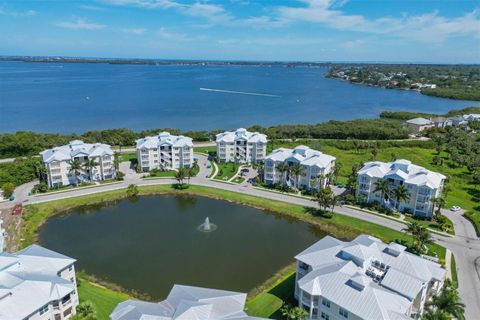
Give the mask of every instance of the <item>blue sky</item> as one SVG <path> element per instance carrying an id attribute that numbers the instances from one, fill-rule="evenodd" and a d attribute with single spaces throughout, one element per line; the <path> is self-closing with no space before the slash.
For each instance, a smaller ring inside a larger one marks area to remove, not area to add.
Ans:
<path id="1" fill-rule="evenodd" d="M 30 1 L 26 0 L 0 1 L 0 55 L 55 55 L 100 57 L 185 59 L 346 61 L 417 62 L 480 63 L 480 2 L 467 0 L 312 0 L 266 1 L 234 0 L 214 1 L 162 0 Z"/>

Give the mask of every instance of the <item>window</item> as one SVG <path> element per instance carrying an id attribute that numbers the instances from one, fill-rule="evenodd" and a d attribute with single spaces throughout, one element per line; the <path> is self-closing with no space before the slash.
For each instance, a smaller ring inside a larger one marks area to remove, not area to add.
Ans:
<path id="1" fill-rule="evenodd" d="M 324 298 L 322 298 L 322 305 L 327 306 L 325 307 L 330 308 L 330 301 Z"/>
<path id="2" fill-rule="evenodd" d="M 340 307 L 339 310 L 339 314 L 345 318 L 348 318 L 348 311 Z"/>
<path id="3" fill-rule="evenodd" d="M 321 319 L 329 320 L 330 319 L 328 314 L 327 314 L 323 312 L 321 312 Z"/>
<path id="4" fill-rule="evenodd" d="M 41 315 L 45 314 L 48 310 L 49 309 L 49 305 L 47 305 L 49 304 L 45 305 L 39 309 L 39 314 Z"/>
<path id="5" fill-rule="evenodd" d="M 69 271 L 72 271 L 73 269 L 73 265 L 70 265 L 68 268 Z"/>

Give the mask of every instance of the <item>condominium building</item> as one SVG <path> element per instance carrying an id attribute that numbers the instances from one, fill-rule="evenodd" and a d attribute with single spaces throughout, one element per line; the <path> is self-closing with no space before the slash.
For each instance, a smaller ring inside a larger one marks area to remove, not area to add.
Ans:
<path id="1" fill-rule="evenodd" d="M 77 291 L 74 264 L 76 260 L 36 245 L 32 245 L 16 253 L 12 254 L 4 252 L 0 254 L 0 319 L 5 320 L 60 320 L 67 319 L 76 313 L 76 307 L 79 303 Z"/>
<path id="2" fill-rule="evenodd" d="M 441 195 L 446 176 L 426 169 L 420 166 L 414 165 L 409 161 L 402 159 L 387 163 L 378 161 L 372 162 L 367 162 L 358 172 L 356 197 L 358 201 L 365 202 L 376 202 L 389 208 L 394 208 L 400 211 L 408 211 L 416 215 L 424 217 L 432 217 L 434 206 L 433 200 Z M 375 192 L 378 181 L 386 178 L 390 183 L 390 192 L 382 199 L 380 191 Z M 394 193 L 395 189 L 403 184 L 409 192 L 409 199 L 397 202 Z"/>
<path id="3" fill-rule="evenodd" d="M 446 272 L 439 264 L 416 255 L 406 252 L 405 247 L 394 242 L 386 244 L 378 239 L 368 235 L 361 235 L 350 242 L 346 242 L 327 236 L 297 255 L 295 297 L 301 306 L 308 310 L 310 319 L 341 320 L 350 319 L 381 320 L 385 319 L 396 320 L 418 319 L 423 312 L 425 303 L 430 296 L 439 292 L 443 285 Z"/>
<path id="4" fill-rule="evenodd" d="M 110 316 L 110 320 L 139 320 L 143 319 L 174 320 L 254 320 L 260 320 L 263 318 L 250 317 L 244 312 L 246 297 L 247 295 L 243 293 L 180 285 L 174 285 L 168 296 L 165 300 L 158 303 L 130 300 L 119 303 Z"/>
<path id="5" fill-rule="evenodd" d="M 328 174 L 334 170 L 336 158 L 305 146 L 300 145 L 293 149 L 281 148 L 275 150 L 265 158 L 264 167 L 264 179 L 265 183 L 273 185 L 279 183 L 290 187 L 294 187 L 299 189 L 318 190 L 325 187 L 329 181 Z M 278 167 L 280 163 L 285 163 L 291 167 L 297 164 L 301 166 L 302 172 L 298 176 L 289 172 L 282 172 Z"/>
<path id="6" fill-rule="evenodd" d="M 180 136 L 171 135 L 169 132 L 162 132 L 155 136 L 150 136 L 136 140 L 136 147 L 137 157 L 142 171 L 148 171 L 153 169 L 172 170 L 178 170 L 180 167 L 189 168 L 193 165 L 193 143 L 191 138 L 180 135 Z"/>
<path id="7" fill-rule="evenodd" d="M 237 161 L 241 163 L 254 163 L 258 161 L 263 161 L 266 155 L 267 137 L 266 135 L 256 132 L 250 132 L 243 128 L 240 128 L 235 131 L 226 131 L 216 135 L 217 154 L 220 162 L 230 162 Z"/>
<path id="8" fill-rule="evenodd" d="M 114 153 L 109 145 L 97 143 L 91 144 L 78 140 L 75 140 L 66 145 L 46 150 L 40 153 L 42 159 L 47 171 L 47 182 L 50 187 L 56 187 L 74 184 L 85 181 L 95 181 L 115 178 L 116 172 L 113 162 L 114 158 Z M 78 160 L 82 166 L 78 173 L 71 169 L 71 161 Z M 91 168 L 87 168 L 83 165 L 90 160 L 94 160 L 97 165 Z"/>

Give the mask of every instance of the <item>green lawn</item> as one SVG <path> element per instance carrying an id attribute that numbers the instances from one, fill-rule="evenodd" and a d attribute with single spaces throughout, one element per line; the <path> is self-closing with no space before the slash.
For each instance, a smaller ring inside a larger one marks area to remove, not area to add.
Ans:
<path id="1" fill-rule="evenodd" d="M 432 160 L 436 153 L 435 149 L 409 146 L 402 146 L 398 147 L 385 147 L 378 150 L 377 160 L 382 161 L 391 161 L 394 157 L 398 159 L 401 158 L 409 160 L 413 163 L 443 174 L 449 178 L 449 185 L 451 189 L 446 198 L 446 208 L 457 205 L 464 209 L 468 210 L 467 214 L 476 225 L 478 230 L 480 230 L 480 189 L 473 184 L 471 176 L 466 167 L 457 168 L 453 166 L 446 153 L 442 153 L 441 156 L 444 160 L 443 165 L 433 165 Z M 339 182 L 345 183 L 353 165 L 363 162 L 371 161 L 371 150 L 344 150 L 331 145 L 328 141 L 310 140 L 300 140 L 296 142 L 275 142 L 274 148 L 283 147 L 293 147 L 299 144 L 303 144 L 312 147 L 316 147 L 321 146 L 322 152 L 335 156 L 337 160 L 342 166 L 340 173 Z M 336 141 L 335 144 L 341 144 L 343 141 Z M 424 145 L 429 145 L 427 140 Z"/>
<path id="2" fill-rule="evenodd" d="M 455 287 L 458 287 L 458 277 L 456 267 L 456 263 L 454 255 L 452 253 L 451 260 L 451 266 L 450 264 L 452 278 L 451 280 Z"/>
<path id="3" fill-rule="evenodd" d="M 423 226 L 427 228 L 430 228 L 439 231 L 444 232 L 446 231 L 443 231 L 438 223 L 432 220 L 433 221 L 425 220 L 420 218 L 416 218 L 409 216 L 405 216 L 405 221 L 411 222 L 415 221 Z M 454 231 L 453 224 L 447 217 L 447 219 L 449 226 L 447 233 L 454 234 Z"/>
<path id="4" fill-rule="evenodd" d="M 164 171 L 158 171 L 150 172 L 150 175 L 145 178 L 147 178 L 170 177 L 175 177 L 176 171 L 174 170 L 168 170 Z"/>
<path id="5" fill-rule="evenodd" d="M 110 314 L 116 306 L 119 303 L 128 299 L 130 297 L 125 294 L 113 291 L 109 289 L 97 286 L 82 278 L 77 279 L 78 286 L 78 290 L 80 302 L 91 301 L 95 306 L 97 312 L 98 320 L 108 320 Z"/>
<path id="6" fill-rule="evenodd" d="M 217 163 L 218 168 L 218 172 L 214 179 L 225 181 L 229 180 L 231 178 L 237 173 L 240 164 L 236 164 L 232 162 L 227 162 L 225 163 Z"/>
<path id="7" fill-rule="evenodd" d="M 232 180 L 232 182 L 240 184 L 244 182 L 245 180 L 245 178 L 243 177 L 238 176 L 237 178 L 236 176 L 236 178 Z"/>
<path id="8" fill-rule="evenodd" d="M 131 162 L 137 162 L 137 157 L 136 153 L 122 153 L 121 156 L 121 161 L 124 162 L 130 161 Z"/>
<path id="9" fill-rule="evenodd" d="M 194 153 L 211 153 L 216 152 L 216 146 L 207 146 L 205 147 L 194 147 L 193 149 Z"/>

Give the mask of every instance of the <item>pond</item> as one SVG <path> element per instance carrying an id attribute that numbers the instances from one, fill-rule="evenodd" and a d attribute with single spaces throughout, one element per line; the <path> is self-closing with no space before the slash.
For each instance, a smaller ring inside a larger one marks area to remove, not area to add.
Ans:
<path id="1" fill-rule="evenodd" d="M 295 255 L 326 234 L 309 224 L 234 203 L 202 197 L 163 195 L 139 197 L 136 201 L 122 200 L 114 203 L 77 209 L 49 219 L 38 232 L 41 245 L 77 259 L 76 267 L 105 281 L 115 283 L 126 289 L 144 293 L 157 300 L 165 297 L 174 283 L 247 292 L 262 283 L 280 269 L 292 262 Z M 207 218 L 216 226 L 212 232 L 202 232 L 197 229 Z"/>

